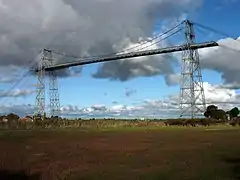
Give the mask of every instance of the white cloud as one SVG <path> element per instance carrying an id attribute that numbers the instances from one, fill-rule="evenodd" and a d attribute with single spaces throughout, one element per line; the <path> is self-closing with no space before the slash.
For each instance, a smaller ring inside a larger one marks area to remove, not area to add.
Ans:
<path id="1" fill-rule="evenodd" d="M 226 84 L 227 83 L 240 83 L 240 78 L 239 80 L 240 72 L 240 63 L 239 59 L 240 53 L 240 37 L 236 40 L 229 38 L 225 38 L 227 39 L 222 39 L 218 41 L 218 42 L 220 46 L 218 47 L 208 48 L 199 50 L 200 57 L 202 68 L 214 70 L 222 74 L 222 77 Z"/>
<path id="2" fill-rule="evenodd" d="M 18 116 L 32 115 L 34 111 L 34 106 L 29 104 L 30 105 L 22 104 L 20 105 L 4 105 L 0 106 L 0 113 L 5 115 L 10 113 L 14 113 L 20 115 Z"/>
<path id="3" fill-rule="evenodd" d="M 98 105 L 94 105 L 87 107 L 81 108 L 75 105 L 66 105 L 61 108 L 61 112 L 63 116 L 70 116 L 88 118 L 99 118 L 103 117 L 110 118 L 108 117 L 123 118 L 139 118 L 143 117 L 154 118 L 164 118 L 179 117 L 179 108 L 178 101 L 179 95 L 175 94 L 170 96 L 165 99 L 153 100 L 155 99 L 149 99 L 145 100 L 140 103 L 133 105 L 115 104 L 108 106 L 102 104 Z M 223 109 L 227 111 L 236 106 L 240 106 L 240 95 L 233 89 L 229 89 L 220 85 L 212 85 L 206 82 L 205 81 L 204 85 L 206 100 L 207 105 L 214 104 Z M 11 106 L 2 106 L 0 112 L 5 113 L 15 112 L 21 115 L 30 114 L 34 112 L 34 107 L 29 105 L 15 105 Z"/>
<path id="4" fill-rule="evenodd" d="M 174 73 L 176 74 L 171 74 L 167 75 L 165 79 L 166 79 L 167 86 L 168 85 L 179 85 L 181 80 L 181 74 L 179 73 Z"/>
<path id="5" fill-rule="evenodd" d="M 237 92 L 236 90 L 232 89 L 230 85 L 229 84 L 230 88 L 227 87 L 229 86 L 217 85 L 212 85 L 206 82 L 205 81 L 204 86 L 205 92 L 206 102 L 208 105 L 213 104 L 217 105 L 221 108 L 225 110 L 228 110 L 236 106 L 240 106 L 240 96 Z"/>
<path id="6" fill-rule="evenodd" d="M 224 102 L 222 103 L 232 102 L 236 100 L 237 96 L 237 94 L 235 90 L 233 90 L 225 88 L 221 88 L 221 86 L 217 85 L 214 86 L 206 82 L 204 84 L 205 95 L 208 103 L 209 102 Z"/>
<path id="7" fill-rule="evenodd" d="M 0 98 L 4 98 L 7 97 L 5 98 L 13 97 L 11 98 L 24 97 L 30 95 L 36 92 L 35 90 L 23 89 L 14 89 L 16 90 L 8 91 L 10 92 L 4 90 L 0 90 Z"/>

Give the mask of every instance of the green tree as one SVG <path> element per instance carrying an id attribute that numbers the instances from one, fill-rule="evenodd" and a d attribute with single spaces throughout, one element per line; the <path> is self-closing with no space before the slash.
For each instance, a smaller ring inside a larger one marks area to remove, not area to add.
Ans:
<path id="1" fill-rule="evenodd" d="M 239 117 L 238 116 L 240 112 L 239 109 L 236 107 L 235 107 L 229 111 L 228 110 L 228 114 L 229 114 L 231 119 L 235 117 Z"/>
<path id="2" fill-rule="evenodd" d="M 206 111 L 204 114 L 204 115 L 206 118 L 210 118 L 211 116 L 211 112 L 210 111 Z"/>
<path id="3" fill-rule="evenodd" d="M 218 107 L 214 105 L 209 105 L 211 106 L 208 106 L 205 113 L 204 114 L 205 117 L 207 118 L 211 118 L 219 120 L 220 119 L 226 119 L 227 115 L 225 111 L 220 109 L 218 109 Z"/>
<path id="4" fill-rule="evenodd" d="M 18 115 L 11 113 L 6 116 L 6 117 L 8 120 L 8 124 L 9 128 L 16 128 L 17 127 L 17 123 L 20 117 Z"/>
<path id="5" fill-rule="evenodd" d="M 206 110 L 207 111 L 219 110 L 218 109 L 218 107 L 214 105 L 209 105 Z"/>
<path id="6" fill-rule="evenodd" d="M 207 118 L 212 118 L 213 112 L 218 110 L 218 107 L 214 105 L 209 105 L 206 110 L 206 112 L 204 112 L 204 116 Z"/>
<path id="7" fill-rule="evenodd" d="M 216 109 L 218 110 L 212 110 L 211 113 L 211 118 L 219 120 L 222 119 L 222 120 L 227 118 L 227 115 L 225 111 L 221 109 Z"/>
<path id="8" fill-rule="evenodd" d="M 6 116 L 9 121 L 17 121 L 20 117 L 18 115 L 11 113 Z"/>

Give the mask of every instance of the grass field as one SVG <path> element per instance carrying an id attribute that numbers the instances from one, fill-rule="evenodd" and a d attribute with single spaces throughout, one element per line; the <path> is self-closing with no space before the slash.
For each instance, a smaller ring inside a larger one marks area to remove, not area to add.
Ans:
<path id="1" fill-rule="evenodd" d="M 0 131 L 0 157 L 1 169 L 0 178 L 1 180 L 5 171 L 13 172 L 22 170 L 36 179 L 52 180 L 53 179 L 66 179 L 73 180 L 84 179 L 88 180 L 95 179 L 99 180 L 118 179 L 127 179 L 131 180 L 136 179 L 163 180 L 167 179 L 171 180 L 175 179 L 212 180 L 216 179 L 221 180 L 240 179 L 240 128 L 227 126 L 214 126 L 206 128 L 202 127 L 192 128 L 175 127 L 141 128 L 129 128 L 107 129 L 100 130 L 94 129 L 77 130 L 67 129 L 63 130 L 5 131 Z"/>

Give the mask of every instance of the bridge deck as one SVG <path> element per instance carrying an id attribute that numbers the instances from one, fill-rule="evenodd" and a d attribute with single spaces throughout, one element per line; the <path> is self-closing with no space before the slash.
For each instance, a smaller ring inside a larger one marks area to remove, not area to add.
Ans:
<path id="1" fill-rule="evenodd" d="M 189 48 L 185 45 L 178 45 L 180 46 L 176 46 L 164 48 L 153 50 L 149 50 L 136 52 L 132 53 L 118 54 L 110 56 L 100 57 L 94 58 L 90 60 L 85 60 L 74 62 L 61 64 L 48 67 L 45 68 L 45 71 L 51 71 L 63 69 L 71 67 L 84 65 L 111 61 L 123 59 L 127 59 L 137 57 L 153 55 L 168 53 L 183 51 L 188 49 Z M 195 44 L 191 45 L 190 46 L 191 49 L 200 49 L 209 47 L 213 47 L 218 46 L 218 43 L 217 43 L 213 41 L 212 42 L 208 42 Z"/>

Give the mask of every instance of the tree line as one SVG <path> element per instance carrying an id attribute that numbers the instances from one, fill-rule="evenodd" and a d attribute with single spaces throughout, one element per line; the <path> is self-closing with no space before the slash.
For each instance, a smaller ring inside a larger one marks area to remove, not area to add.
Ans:
<path id="1" fill-rule="evenodd" d="M 179 119 L 169 120 L 165 121 L 165 125 L 170 126 L 190 126 L 194 127 L 199 126 L 207 126 L 221 124 L 229 124 L 233 126 L 240 125 L 240 117 L 238 117 L 238 116 L 240 112 L 238 108 L 236 107 L 235 107 L 228 111 L 223 111 L 225 110 L 220 109 L 215 105 L 209 105 L 204 113 L 205 118 L 193 119 Z"/>
<path id="2" fill-rule="evenodd" d="M 207 107 L 206 112 L 204 112 L 204 116 L 207 118 L 217 119 L 218 120 L 222 119 L 222 120 L 226 119 L 231 120 L 238 117 L 238 116 L 240 112 L 238 108 L 236 107 L 235 107 L 230 110 L 225 112 L 224 110 L 220 109 L 218 109 L 218 107 L 214 105 L 211 105 Z"/>
<path id="3" fill-rule="evenodd" d="M 228 111 L 223 110 L 214 105 L 209 105 L 204 113 L 205 118 L 195 119 L 180 119 L 162 120 L 158 119 L 152 120 L 141 120 L 137 119 L 129 120 L 107 119 L 95 119 L 95 118 L 88 120 L 79 119 L 73 120 L 69 120 L 65 118 L 57 117 L 46 117 L 42 118 L 38 116 L 34 118 L 34 117 L 27 116 L 24 118 L 20 118 L 18 115 L 11 113 L 5 116 L 0 116 L 0 129 L 5 128 L 21 128 L 25 129 L 40 128 L 50 128 L 73 127 L 96 127 L 98 128 L 111 126 L 116 127 L 122 126 L 129 127 L 133 126 L 137 127 L 142 126 L 164 126 L 162 125 L 171 126 L 193 126 L 191 127 L 200 126 L 207 126 L 219 124 L 229 124 L 233 126 L 240 125 L 240 118 L 237 117 L 240 113 L 239 108 L 235 107 Z"/>

